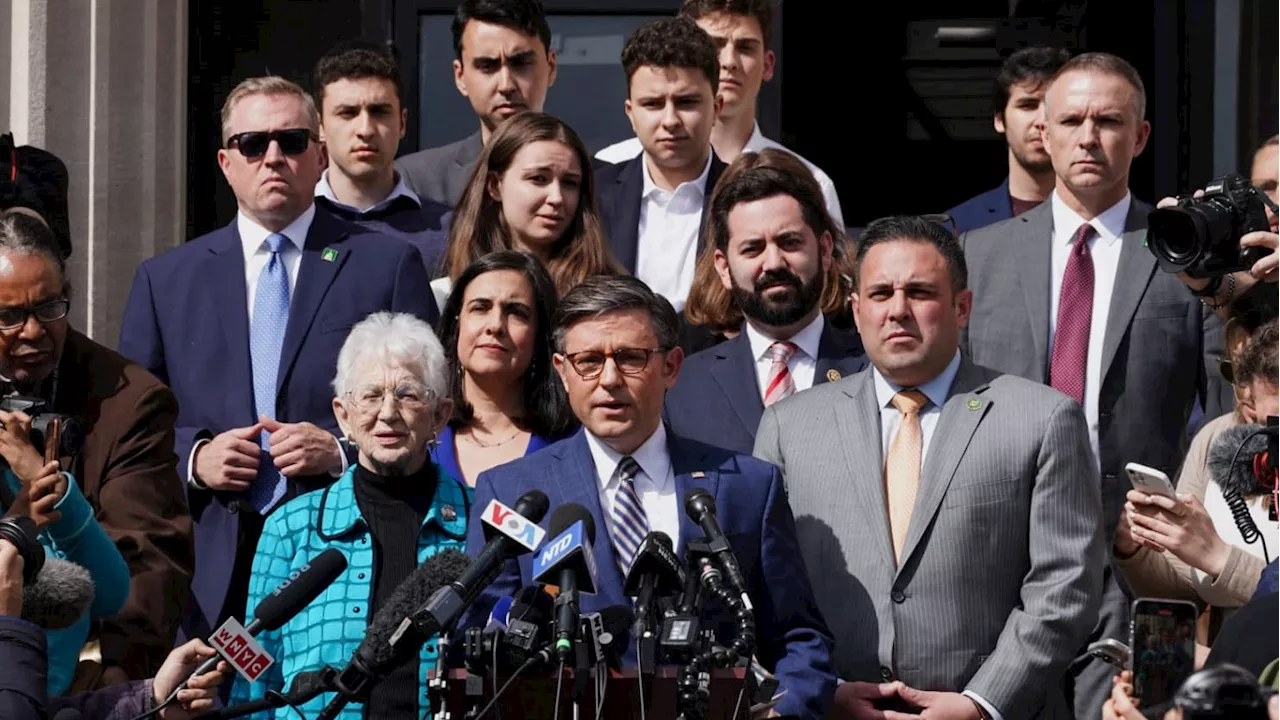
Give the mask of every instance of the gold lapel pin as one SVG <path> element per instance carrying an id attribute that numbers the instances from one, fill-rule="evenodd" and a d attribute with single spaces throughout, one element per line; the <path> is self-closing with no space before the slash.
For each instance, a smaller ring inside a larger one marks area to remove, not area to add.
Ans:
<path id="1" fill-rule="evenodd" d="M 833 368 L 827 371 L 826 376 L 828 382 L 833 382 L 837 381 L 841 379 L 841 375 L 838 370 Z"/>
<path id="2" fill-rule="evenodd" d="M 979 410 L 982 406 L 982 401 L 975 398 L 970 398 L 966 404 L 967 408 L 971 411 L 975 411 Z"/>

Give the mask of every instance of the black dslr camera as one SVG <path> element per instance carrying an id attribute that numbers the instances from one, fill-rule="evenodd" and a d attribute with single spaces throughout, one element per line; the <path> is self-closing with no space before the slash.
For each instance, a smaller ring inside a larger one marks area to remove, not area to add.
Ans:
<path id="1" fill-rule="evenodd" d="M 1241 248 L 1239 241 L 1244 234 L 1270 228 L 1266 212 L 1269 206 L 1275 213 L 1276 207 L 1267 196 L 1255 188 L 1248 179 L 1238 174 L 1232 174 L 1214 180 L 1206 187 L 1202 198 L 1180 197 L 1175 206 L 1154 210 L 1149 217 L 1148 245 L 1162 269 L 1169 273 L 1186 272 L 1194 278 L 1211 278 L 1238 271 L 1246 271 L 1269 252 L 1264 248 Z"/>
<path id="2" fill-rule="evenodd" d="M 1250 672 L 1232 664 L 1221 664 L 1198 671 L 1188 678 L 1175 694 L 1174 704 L 1182 710 L 1182 720 L 1264 720 L 1268 718 L 1267 705 L 1271 692 L 1259 686 L 1258 681 Z"/>
<path id="3" fill-rule="evenodd" d="M 58 456 L 73 455 L 79 446 L 79 426 L 70 418 L 51 412 L 47 402 L 41 398 L 17 395 L 0 398 L 0 410 L 11 413 L 20 411 L 31 417 L 31 427 L 29 437 L 32 444 L 42 455 L 46 454 L 45 444 L 55 420 L 59 420 L 58 444 Z"/>

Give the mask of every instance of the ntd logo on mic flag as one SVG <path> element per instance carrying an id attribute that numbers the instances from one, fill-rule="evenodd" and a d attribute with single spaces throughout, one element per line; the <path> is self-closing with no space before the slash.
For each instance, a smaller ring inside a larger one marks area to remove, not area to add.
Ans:
<path id="1" fill-rule="evenodd" d="M 582 592 L 595 593 L 595 580 L 597 575 L 594 555 L 590 546 L 585 539 L 585 527 L 583 521 L 579 520 L 554 539 L 550 540 L 543 549 L 534 559 L 532 567 L 533 581 L 545 584 L 555 584 L 559 582 L 558 572 L 569 567 L 574 563 L 580 563 L 579 567 L 586 571 L 588 578 L 579 577 L 579 588 Z"/>
<path id="2" fill-rule="evenodd" d="M 545 530 L 495 499 L 491 501 L 482 514 L 482 519 L 484 523 L 524 546 L 530 551 L 536 551 L 546 534 Z"/>
<path id="3" fill-rule="evenodd" d="M 216 630 L 210 639 L 210 645 L 233 667 L 250 682 L 255 682 L 275 661 L 233 616 Z"/>

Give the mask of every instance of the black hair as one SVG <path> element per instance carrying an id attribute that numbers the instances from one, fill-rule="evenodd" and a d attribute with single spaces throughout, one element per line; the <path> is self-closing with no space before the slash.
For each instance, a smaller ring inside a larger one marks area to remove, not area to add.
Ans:
<path id="1" fill-rule="evenodd" d="M 995 79 L 992 106 L 993 114 L 1002 117 L 1009 102 L 1012 86 L 1026 83 L 1042 86 L 1055 75 L 1058 71 L 1071 57 L 1070 52 L 1064 48 L 1052 47 L 1029 47 L 1018 50 L 1007 57 Z"/>
<path id="2" fill-rule="evenodd" d="M 1254 331 L 1240 359 L 1235 374 L 1235 381 L 1240 384 L 1250 383 L 1255 380 L 1261 380 L 1271 385 L 1277 384 L 1277 379 L 1280 368 L 1277 355 L 1277 347 L 1280 342 L 1280 334 L 1277 327 L 1277 319 L 1273 317 Z"/>
<path id="3" fill-rule="evenodd" d="M 545 51 L 549 52 L 551 48 L 551 32 L 541 0 L 463 0 L 456 9 L 451 27 L 455 60 L 461 61 L 463 49 L 463 36 L 467 23 L 472 20 L 511 28 L 527 36 L 536 36 L 541 42 Z"/>
<path id="4" fill-rule="evenodd" d="M 855 273 L 854 282 L 855 292 L 860 292 L 861 268 L 866 255 L 872 247 L 889 242 L 902 240 L 926 243 L 935 247 L 947 263 L 952 283 L 953 296 L 967 288 L 967 267 L 962 246 L 949 229 L 938 223 L 919 216 L 908 216 L 902 215 L 878 219 L 869 224 L 858 237 L 855 259 Z"/>
<path id="5" fill-rule="evenodd" d="M 765 48 L 770 45 L 775 7 L 774 0 L 684 0 L 680 14 L 696 21 L 711 13 L 722 13 L 749 17 L 755 19 L 761 28 Z"/>
<path id="6" fill-rule="evenodd" d="M 565 334 L 577 322 L 613 312 L 642 309 L 650 315 L 653 330 L 661 347 L 670 350 L 679 344 L 679 319 L 673 307 L 666 298 L 652 291 L 643 281 L 628 275 L 590 277 L 571 290 L 561 300 L 555 317 L 552 341 L 557 353 L 565 353 Z"/>
<path id="7" fill-rule="evenodd" d="M 685 15 L 655 20 L 640 26 L 628 38 L 620 54 L 628 89 L 635 72 L 642 67 L 669 68 L 686 68 L 699 70 L 708 78 L 714 95 L 719 83 L 719 64 L 718 51 L 712 38 Z"/>
<path id="8" fill-rule="evenodd" d="M 325 86 L 343 79 L 359 79 L 371 77 L 390 81 L 394 86 L 398 100 L 403 98 L 397 60 L 388 48 L 364 40 L 353 40 L 341 43 L 334 47 L 317 62 L 313 77 L 313 93 L 318 103 L 322 106 Z"/>
<path id="9" fill-rule="evenodd" d="M 524 417 L 518 421 L 522 428 L 545 439 L 559 439 L 575 429 L 577 424 L 563 387 L 552 366 L 552 328 L 557 306 L 556 289 L 546 268 L 533 256 L 513 250 L 502 250 L 485 255 L 468 266 L 453 284 L 441 316 L 437 333 L 444 347 L 446 366 L 450 368 L 450 395 L 455 403 L 450 425 L 456 429 L 467 427 L 474 419 L 472 406 L 466 401 L 463 388 L 462 369 L 458 356 L 460 317 L 466 289 L 473 280 L 486 273 L 504 270 L 513 270 L 522 273 L 530 285 L 534 299 L 536 338 L 533 355 L 524 380 Z"/>

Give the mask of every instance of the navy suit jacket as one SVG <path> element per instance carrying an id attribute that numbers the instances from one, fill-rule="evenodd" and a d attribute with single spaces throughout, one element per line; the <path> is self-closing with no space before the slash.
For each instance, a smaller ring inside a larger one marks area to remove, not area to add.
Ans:
<path id="1" fill-rule="evenodd" d="M 1010 198 L 1008 177 L 999 186 L 976 196 L 947 211 L 955 222 L 960 234 L 981 228 L 1014 217 Z"/>
<path id="2" fill-rule="evenodd" d="M 611 248 L 615 257 L 631 274 L 635 274 L 638 251 L 638 232 L 644 184 L 643 172 L 644 152 L 629 161 L 599 168 L 595 174 L 596 199 L 598 210 L 607 231 Z M 711 158 L 711 165 L 704 189 L 704 203 L 697 239 L 697 251 L 700 256 L 703 249 L 707 201 L 719 178 L 727 167 L 713 152 Z"/>
<path id="3" fill-rule="evenodd" d="M 757 658 L 777 675 L 781 689 L 789 690 L 776 707 L 779 714 L 821 719 L 833 699 L 835 680 L 829 661 L 833 640 L 817 608 L 797 541 L 795 524 L 779 471 L 767 462 L 668 434 L 668 447 L 675 477 L 677 503 L 693 488 L 704 488 L 716 498 L 718 520 L 734 550 L 749 587 L 757 624 Z M 589 614 L 611 606 L 633 607 L 632 601 L 623 594 L 624 578 L 618 567 L 601 508 L 598 477 L 583 430 L 538 452 L 480 474 L 466 543 L 469 554 L 476 555 L 485 544 L 480 513 L 495 498 L 511 508 L 528 489 L 545 491 L 553 507 L 575 502 L 588 509 L 596 520 L 597 535 L 593 550 L 598 574 L 596 595 L 582 595 L 579 611 Z M 482 626 L 497 600 L 533 583 L 531 568 L 534 555 L 528 554 L 507 563 L 502 572 L 471 607 L 463 626 Z M 682 559 L 688 541 L 704 534 L 682 511 L 678 552 Z M 722 613 L 716 620 L 720 639 L 732 637 L 732 625 Z M 630 643 L 624 663 L 635 665 L 635 645 Z M 546 528 L 551 512 L 541 523 Z"/>
<path id="4" fill-rule="evenodd" d="M 690 356 L 683 365 L 676 385 L 667 393 L 664 409 L 664 421 L 674 434 L 745 454 L 752 454 L 757 430 L 764 408 L 749 340 L 744 330 L 734 338 Z M 814 385 L 852 375 L 866 367 L 867 359 L 859 336 L 855 333 L 845 333 L 825 322 L 822 331 L 814 377 Z"/>
<path id="5" fill-rule="evenodd" d="M 224 227 L 142 263 L 137 269 L 124 315 L 119 350 L 169 385 L 179 401 L 175 449 L 195 526 L 197 569 L 190 587 L 198 607 L 189 607 L 181 629 L 186 637 L 204 637 L 219 620 L 226 602 L 242 603 L 244 599 L 226 598 L 236 560 L 241 494 L 198 490 L 185 482 L 191 449 L 197 440 L 255 423 L 244 257 L 235 221 Z M 434 300 L 418 251 L 405 241 L 373 233 L 342 221 L 318 207 L 305 243 L 293 294 L 278 374 L 275 418 L 283 422 L 310 422 L 341 436 L 331 406 L 337 355 L 353 325 L 375 311 L 409 312 L 432 324 L 437 318 Z M 290 479 L 286 498 L 329 484 L 335 479 L 328 475 Z"/>

